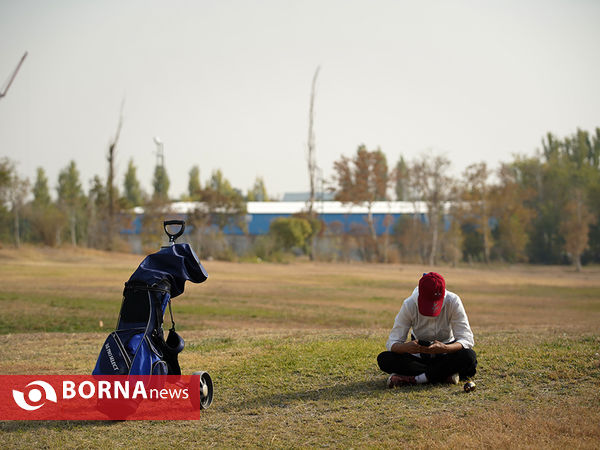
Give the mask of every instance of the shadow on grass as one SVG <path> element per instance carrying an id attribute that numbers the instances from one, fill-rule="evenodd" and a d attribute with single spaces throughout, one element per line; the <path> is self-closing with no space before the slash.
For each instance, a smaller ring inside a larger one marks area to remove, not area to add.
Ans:
<path id="1" fill-rule="evenodd" d="M 40 421 L 16 421 L 0 421 L 0 432 L 5 433 L 20 433 L 26 431 L 33 431 L 40 428 L 52 429 L 62 431 L 70 430 L 81 427 L 88 427 L 92 426 L 101 427 L 108 427 L 122 422 L 123 421 L 97 420 L 76 421 L 72 420 Z"/>
<path id="2" fill-rule="evenodd" d="M 361 399 L 373 397 L 380 395 L 389 391 L 383 379 L 373 379 L 373 380 L 350 382 L 352 383 L 342 383 L 331 386 L 318 388 L 310 390 L 284 393 L 277 393 L 261 396 L 245 401 L 243 404 L 231 405 L 221 408 L 224 412 L 228 412 L 244 410 L 251 410 L 253 413 L 257 407 L 278 407 L 285 408 L 296 402 L 310 402 L 337 401 L 351 397 L 357 399 Z M 407 393 L 418 390 L 430 389 L 433 385 L 419 385 L 417 386 L 408 386 L 403 388 Z"/>

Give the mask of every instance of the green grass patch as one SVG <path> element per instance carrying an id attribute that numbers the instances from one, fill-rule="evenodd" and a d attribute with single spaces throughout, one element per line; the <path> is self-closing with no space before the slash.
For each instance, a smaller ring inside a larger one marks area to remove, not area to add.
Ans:
<path id="1" fill-rule="evenodd" d="M 173 302 L 175 322 L 187 345 L 179 357 L 184 374 L 206 369 L 215 381 L 215 401 L 198 422 L 1 422 L 0 426 L 3 448 L 136 448 L 140 447 L 295 448 L 331 447 L 338 448 L 573 448 L 597 448 L 600 441 L 600 332 L 600 277 L 597 272 L 580 274 L 553 268 L 475 270 L 471 268 L 438 268 L 451 282 L 448 288 L 462 296 L 475 334 L 479 364 L 475 391 L 467 395 L 460 386 L 430 385 L 388 389 L 375 361 L 404 298 L 411 294 L 423 267 L 346 264 L 241 264 L 208 262 L 209 280 L 200 286 L 188 284 L 185 293 Z M 48 253 L 28 260 L 0 253 L 0 275 L 4 284 L 0 297 L 0 374 L 90 374 L 103 341 L 116 322 L 121 302 L 122 287 L 141 259 L 122 255 Z"/>
<path id="2" fill-rule="evenodd" d="M 115 442 L 132 447 L 146 446 L 197 445 L 203 442 L 218 443 L 219 447 L 260 447 L 264 446 L 307 447 L 317 446 L 350 447 L 359 442 L 361 447 L 387 447 L 399 442 L 412 446 L 453 447 L 457 442 L 467 445 L 518 446 L 525 441 L 537 446 L 571 443 L 585 446 L 600 436 L 584 423 L 599 419 L 596 409 L 600 376 L 586 360 L 597 348 L 597 337 L 593 335 L 558 340 L 549 333 L 527 336 L 529 340 L 520 346 L 508 346 L 512 337 L 483 333 L 479 340 L 479 372 L 475 378 L 477 391 L 464 394 L 462 386 L 430 385 L 388 389 L 383 386 L 386 376 L 377 369 L 375 358 L 382 348 L 385 335 L 368 332 L 337 333 L 294 330 L 284 334 L 262 333 L 240 335 L 230 332 L 223 336 L 192 337 L 181 357 L 184 372 L 202 369 L 210 372 L 215 382 L 214 405 L 204 413 L 199 423 L 115 423 L 95 422 L 78 424 L 70 422 L 19 423 L 3 422 L 0 426 L 6 446 L 31 446 L 104 447 Z M 586 411 L 586 421 L 575 419 L 577 427 L 558 432 L 558 419 L 566 420 L 570 413 Z M 538 442 L 534 440 L 534 432 L 521 427 L 534 424 L 556 430 Z M 546 356 L 556 348 L 558 352 L 550 364 Z M 554 372 L 564 373 L 564 378 L 552 379 Z M 472 433 L 479 433 L 477 442 L 471 441 Z M 92 364 L 92 358 L 79 363 Z M 65 343 L 74 348 L 75 343 Z"/>

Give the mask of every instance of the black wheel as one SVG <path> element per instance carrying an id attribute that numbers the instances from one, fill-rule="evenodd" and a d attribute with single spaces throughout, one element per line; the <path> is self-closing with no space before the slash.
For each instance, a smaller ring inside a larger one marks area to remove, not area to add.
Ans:
<path id="1" fill-rule="evenodd" d="M 213 400 L 213 385 L 212 380 L 208 372 L 198 371 L 192 374 L 190 385 L 190 400 L 194 408 L 207 409 L 211 404 Z"/>

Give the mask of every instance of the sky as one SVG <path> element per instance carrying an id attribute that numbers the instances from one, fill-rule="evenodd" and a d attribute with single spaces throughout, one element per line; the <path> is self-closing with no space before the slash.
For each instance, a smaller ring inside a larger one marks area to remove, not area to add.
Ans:
<path id="1" fill-rule="evenodd" d="M 219 168 L 235 188 L 246 192 L 260 175 L 272 197 L 309 190 L 307 163 L 308 112 L 312 78 L 318 66 L 314 124 L 317 163 L 325 180 L 332 178 L 334 160 L 353 155 L 362 143 L 370 150 L 382 149 L 392 167 L 402 155 L 408 162 L 422 155 L 444 155 L 452 161 L 452 174 L 458 177 L 467 165 L 485 160 L 492 169 L 520 154 L 533 155 L 548 131 L 562 137 L 574 133 L 578 127 L 591 131 L 600 125 L 600 2 L 592 0 L 413 1 L 395 0 L 230 0 L 160 1 L 0 0 L 0 83 L 3 87 L 25 51 L 29 53 L 5 98 L 0 98 L 0 156 L 16 161 L 18 173 L 34 181 L 37 167 L 44 167 L 53 191 L 60 171 L 73 159 L 79 168 L 83 187 L 87 191 L 94 174 L 106 179 L 108 145 L 115 134 L 122 106 L 123 124 L 116 155 L 117 179 L 121 188 L 128 161 L 133 158 L 142 187 L 151 194 L 156 154 L 155 136 L 162 140 L 172 199 L 186 193 L 190 167 L 199 165 L 202 185 Z"/>

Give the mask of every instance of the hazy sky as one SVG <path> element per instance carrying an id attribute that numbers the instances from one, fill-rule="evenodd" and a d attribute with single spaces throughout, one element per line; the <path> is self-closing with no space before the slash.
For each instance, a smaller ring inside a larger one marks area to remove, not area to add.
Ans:
<path id="1" fill-rule="evenodd" d="M 59 171 L 72 159 L 76 160 L 86 192 L 95 173 L 106 178 L 106 150 L 117 125 L 121 103 L 125 99 L 123 128 L 117 150 L 118 178 L 120 187 L 128 160 L 133 157 L 142 186 L 149 192 L 155 163 L 153 135 L 164 141 L 166 167 L 171 180 L 170 196 L 177 197 L 187 190 L 188 170 L 198 164 L 203 185 L 214 169 L 221 169 L 234 186 L 246 192 L 258 175 L 264 177 L 269 194 L 308 190 L 306 151 L 310 86 L 315 67 L 321 65 L 315 107 L 316 158 L 326 178 L 331 178 L 333 163 L 341 154 L 352 155 L 360 144 L 384 150 L 392 167 L 401 155 L 409 160 L 425 152 L 444 154 L 452 160 L 455 173 L 460 173 L 468 164 L 484 160 L 496 168 L 498 161 L 510 161 L 515 153 L 533 154 L 547 130 L 564 137 L 580 127 L 589 131 L 600 125 L 600 2 L 594 0 L 534 1 L 388 1 L 272 0 L 156 1 L 0 0 L 0 82 L 2 86 L 26 50 L 30 53 L 6 97 L 0 99 L 0 155 L 17 161 L 20 173 L 34 180 L 36 167 L 44 167 L 54 189 Z"/>

